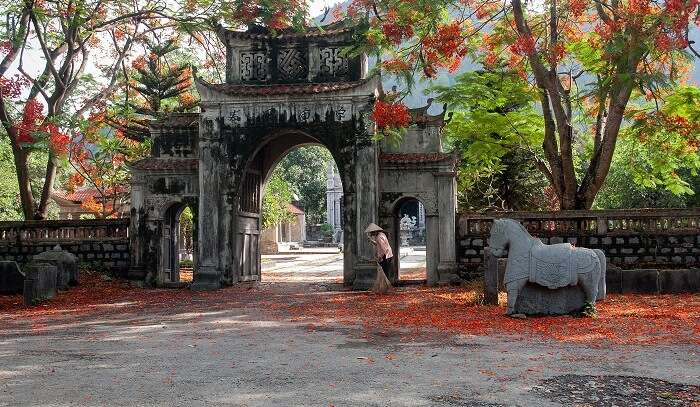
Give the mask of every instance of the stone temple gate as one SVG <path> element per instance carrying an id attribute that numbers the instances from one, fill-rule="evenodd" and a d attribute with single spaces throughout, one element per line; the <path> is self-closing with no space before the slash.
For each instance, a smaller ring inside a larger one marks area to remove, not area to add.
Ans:
<path id="1" fill-rule="evenodd" d="M 370 287 L 377 268 L 371 259 L 373 250 L 363 232 L 369 222 L 379 223 L 398 247 L 397 208 L 407 199 L 418 199 L 426 208 L 428 243 L 428 284 L 452 280 L 456 275 L 455 242 L 455 158 L 442 152 L 440 136 L 444 115 L 428 116 L 425 108 L 412 111 L 413 123 L 399 148 L 373 141 L 374 128 L 368 117 L 374 103 L 378 78 L 369 76 L 366 56 L 347 57 L 343 50 L 351 41 L 354 29 L 340 26 L 328 26 L 302 33 L 284 32 L 273 35 L 261 29 L 253 29 L 243 32 L 219 29 L 218 33 L 227 48 L 226 83 L 212 84 L 196 78 L 196 84 L 201 97 L 201 113 L 177 114 L 151 124 L 152 156 L 132 164 L 131 234 L 131 277 L 144 279 L 149 283 L 164 286 L 178 282 L 177 239 L 177 221 L 182 210 L 189 205 L 195 215 L 195 265 L 193 289 L 214 289 L 239 282 L 260 280 L 261 263 L 258 245 L 261 226 L 261 203 L 265 185 L 271 171 L 287 152 L 299 146 L 319 143 L 330 151 L 339 169 L 344 188 L 343 206 L 344 232 L 344 283 L 359 289 Z M 398 278 L 398 267 L 390 279 Z"/>

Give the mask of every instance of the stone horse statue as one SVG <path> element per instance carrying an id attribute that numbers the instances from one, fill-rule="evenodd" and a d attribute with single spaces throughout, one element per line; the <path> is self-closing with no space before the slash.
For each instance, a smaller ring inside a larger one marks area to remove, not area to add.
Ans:
<path id="1" fill-rule="evenodd" d="M 495 257 L 501 257 L 508 253 L 507 264 L 504 279 L 508 299 L 507 314 L 511 315 L 515 313 L 516 300 L 528 281 L 553 289 L 577 285 L 584 291 L 586 303 L 594 306 L 597 299 L 604 299 L 606 289 L 605 284 L 606 258 L 601 250 L 574 247 L 568 243 L 545 245 L 538 238 L 532 237 L 520 222 L 510 219 L 496 219 L 493 223 L 488 241 L 491 252 Z"/>

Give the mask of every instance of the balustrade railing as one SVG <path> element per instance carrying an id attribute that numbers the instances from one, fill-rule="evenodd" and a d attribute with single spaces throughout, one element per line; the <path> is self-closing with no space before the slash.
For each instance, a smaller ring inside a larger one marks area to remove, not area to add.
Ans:
<path id="1" fill-rule="evenodd" d="M 534 212 L 496 212 L 483 215 L 481 214 L 464 213 L 459 216 L 460 236 L 488 235 L 494 219 L 501 218 L 519 219 L 531 234 L 540 236 L 557 235 L 575 235 L 579 236 L 594 235 L 657 235 L 672 234 L 676 235 L 691 234 L 700 234 L 700 208 L 690 208 L 688 209 L 646 209 L 624 210 L 585 210 Z"/>
<path id="2" fill-rule="evenodd" d="M 123 240 L 128 237 L 129 218 L 124 218 L 118 219 L 91 219 L 69 220 L 21 221 L 0 222 L 0 243 L 30 243 L 37 242 L 97 240 Z"/>

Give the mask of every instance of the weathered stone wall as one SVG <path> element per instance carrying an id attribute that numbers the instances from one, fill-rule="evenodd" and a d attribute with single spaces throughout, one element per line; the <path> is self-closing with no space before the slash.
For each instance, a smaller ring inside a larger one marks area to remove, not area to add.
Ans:
<path id="1" fill-rule="evenodd" d="M 128 231 L 129 219 L 110 219 L 108 220 L 69 220 L 47 221 L 0 222 L 0 260 L 15 261 L 21 265 L 27 264 L 34 255 L 53 249 L 58 244 L 63 249 L 77 256 L 79 262 L 97 270 L 103 270 L 119 275 L 125 275 L 129 267 L 129 248 Z"/>
<path id="2" fill-rule="evenodd" d="M 510 218 L 520 220 L 531 234 L 538 237 L 546 244 L 551 244 L 568 242 L 576 246 L 603 250 L 612 265 L 624 269 L 665 269 L 692 268 L 700 265 L 700 209 L 645 209 L 640 210 L 572 211 L 548 212 L 506 212 L 488 215 L 462 214 L 458 216 L 457 246 L 460 271 L 463 277 L 472 278 L 483 274 L 484 249 L 487 245 L 491 223 L 494 218 Z"/>

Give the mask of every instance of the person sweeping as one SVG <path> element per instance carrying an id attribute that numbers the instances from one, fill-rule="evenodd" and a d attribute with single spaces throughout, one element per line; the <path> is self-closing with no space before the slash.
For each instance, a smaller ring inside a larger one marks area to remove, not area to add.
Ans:
<path id="1" fill-rule="evenodd" d="M 392 286 L 386 275 L 390 273 L 393 260 L 393 253 L 386 234 L 383 229 L 374 223 L 370 223 L 365 231 L 370 241 L 374 246 L 375 250 L 375 259 L 378 265 L 377 270 L 377 277 L 371 291 L 378 293 L 387 293 Z"/>

